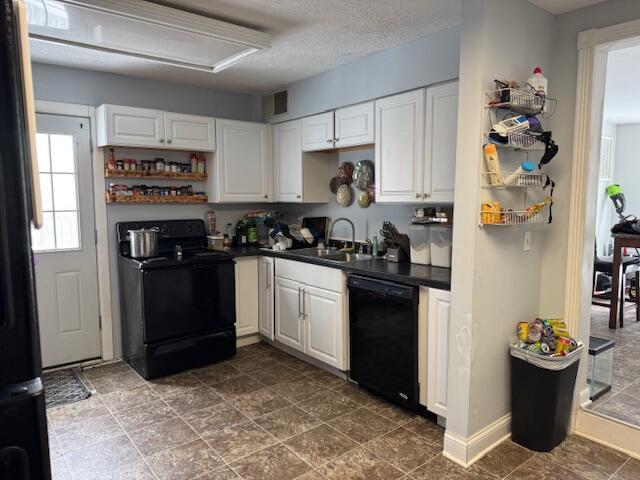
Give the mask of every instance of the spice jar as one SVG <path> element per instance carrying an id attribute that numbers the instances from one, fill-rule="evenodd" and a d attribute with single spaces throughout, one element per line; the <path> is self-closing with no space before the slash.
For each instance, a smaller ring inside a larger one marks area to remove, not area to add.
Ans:
<path id="1" fill-rule="evenodd" d="M 165 163 L 163 159 L 164 158 L 156 158 L 155 161 L 155 167 L 157 172 L 164 172 L 165 168 Z"/>
<path id="2" fill-rule="evenodd" d="M 204 158 L 203 157 L 199 157 L 201 158 L 198 158 L 198 168 L 197 173 L 202 174 L 204 174 L 206 169 L 206 162 Z"/>

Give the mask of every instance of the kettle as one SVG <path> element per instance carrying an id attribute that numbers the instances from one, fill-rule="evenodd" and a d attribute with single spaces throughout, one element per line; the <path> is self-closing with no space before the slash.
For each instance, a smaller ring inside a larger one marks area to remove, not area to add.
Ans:
<path id="1" fill-rule="evenodd" d="M 127 231 L 129 237 L 130 251 L 130 256 L 133 258 L 148 258 L 158 256 L 158 242 L 159 230 L 156 226 L 148 229 L 144 228 Z"/>

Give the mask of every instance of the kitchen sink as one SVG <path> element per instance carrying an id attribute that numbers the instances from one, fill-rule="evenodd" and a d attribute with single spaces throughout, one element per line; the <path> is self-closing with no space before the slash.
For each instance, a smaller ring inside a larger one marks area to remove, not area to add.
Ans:
<path id="1" fill-rule="evenodd" d="M 325 260 L 342 263 L 376 259 L 377 257 L 371 255 L 356 253 L 351 253 L 341 252 L 336 249 L 322 249 L 310 248 L 308 249 L 303 249 L 291 251 L 290 253 L 303 256 L 310 257 L 321 258 Z"/>

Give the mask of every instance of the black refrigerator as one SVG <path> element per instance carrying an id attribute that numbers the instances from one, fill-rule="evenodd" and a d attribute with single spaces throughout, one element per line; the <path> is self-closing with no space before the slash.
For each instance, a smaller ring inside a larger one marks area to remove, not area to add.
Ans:
<path id="1" fill-rule="evenodd" d="M 0 0 L 1 9 L 0 26 L 0 314 L 0 480 L 51 479 L 48 446 L 48 440 L 43 387 L 40 377 L 42 372 L 38 326 L 34 272 L 30 236 L 31 225 L 38 227 L 41 221 L 35 152 L 35 117 L 24 3 L 20 0 Z"/>

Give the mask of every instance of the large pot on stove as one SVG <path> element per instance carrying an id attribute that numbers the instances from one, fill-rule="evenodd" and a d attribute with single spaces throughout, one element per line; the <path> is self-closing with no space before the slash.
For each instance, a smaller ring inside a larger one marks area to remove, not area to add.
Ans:
<path id="1" fill-rule="evenodd" d="M 142 228 L 127 231 L 129 237 L 130 251 L 130 257 L 140 259 L 149 258 L 158 256 L 158 243 L 159 229 L 155 227 L 151 228 Z"/>

